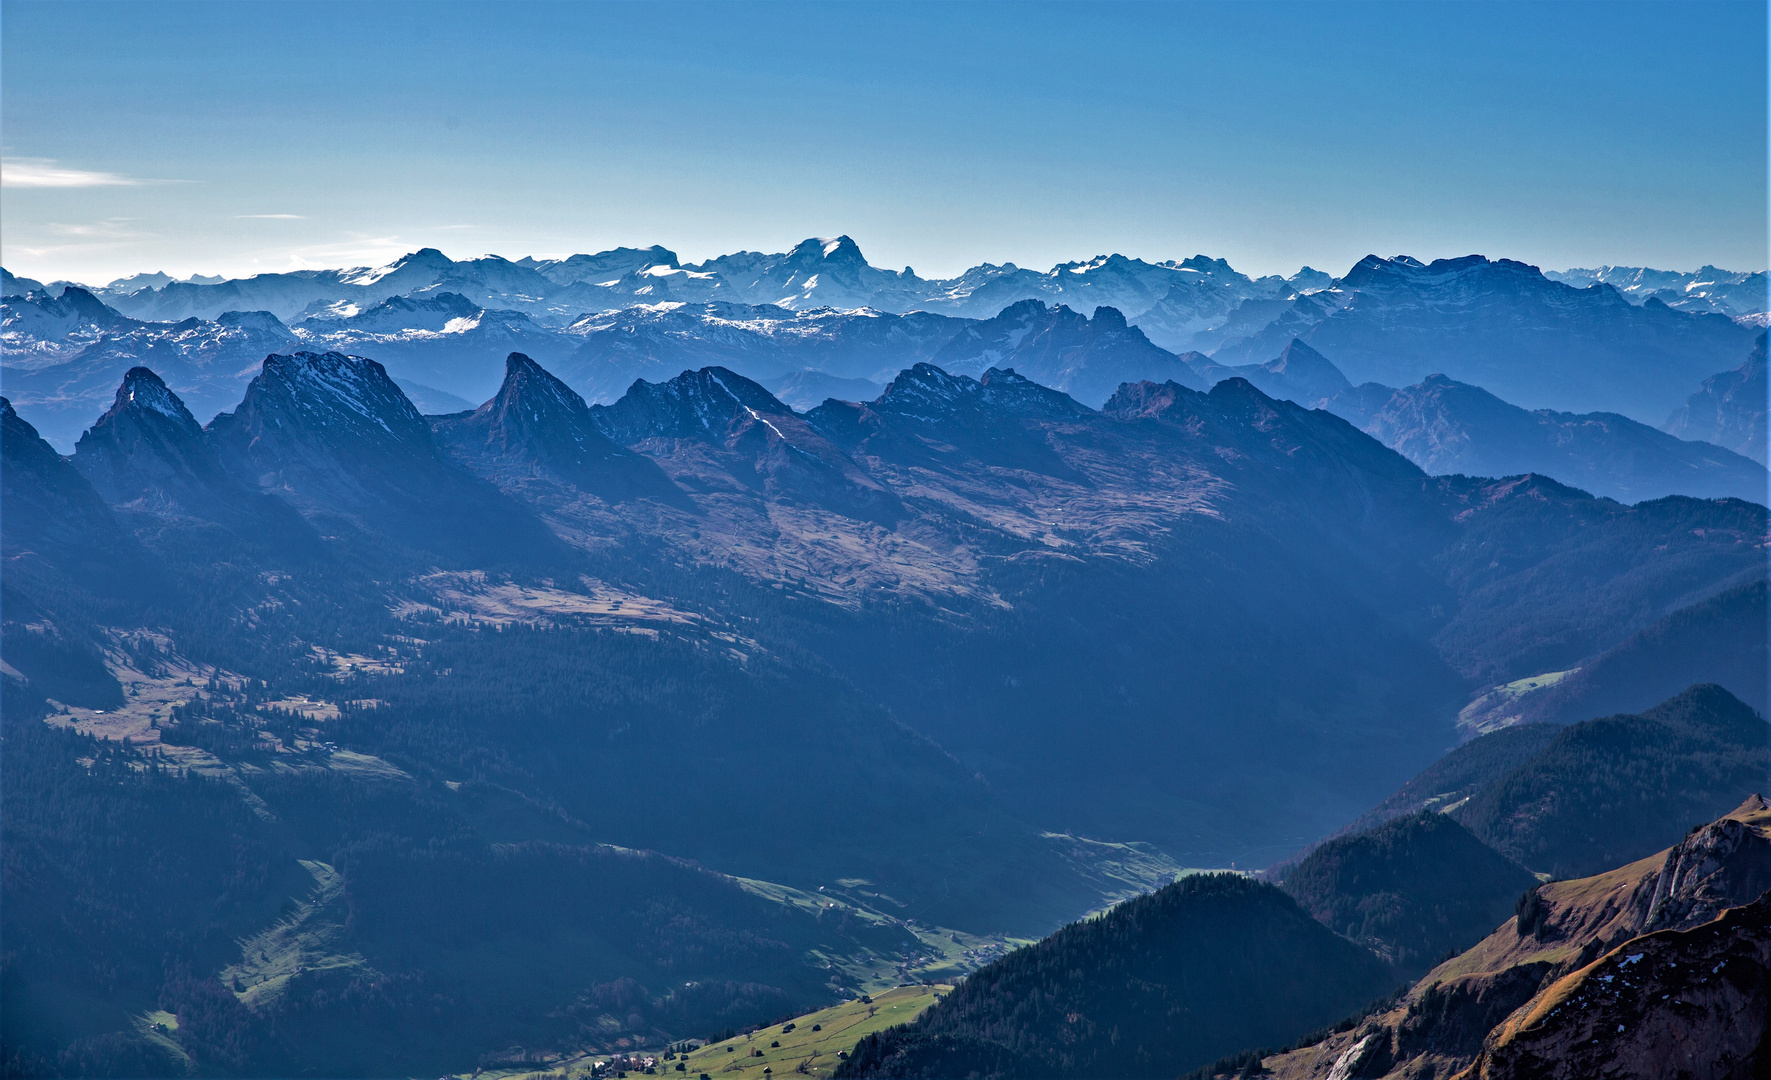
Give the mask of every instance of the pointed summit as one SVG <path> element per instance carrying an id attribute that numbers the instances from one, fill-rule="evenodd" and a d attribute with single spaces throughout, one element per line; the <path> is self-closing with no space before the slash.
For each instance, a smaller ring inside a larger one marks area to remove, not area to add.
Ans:
<path id="1" fill-rule="evenodd" d="M 429 430 L 420 414 L 377 361 L 335 352 L 268 355 L 258 376 L 249 385 L 241 405 L 234 413 L 219 415 L 210 427 L 221 439 L 251 458 L 270 460 L 279 445 L 289 452 L 276 455 L 285 461 L 302 460 L 294 445 L 303 442 L 311 449 L 326 447 L 330 452 L 381 459 L 433 454 Z"/>
<path id="2" fill-rule="evenodd" d="M 1266 377 L 1255 381 L 1270 396 L 1287 398 L 1305 404 L 1312 404 L 1351 388 L 1351 383 L 1340 369 L 1319 352 L 1299 339 L 1293 338 L 1278 358 L 1260 366 Z"/>
<path id="3" fill-rule="evenodd" d="M 440 453 L 428 424 L 379 363 L 361 357 L 303 352 L 268 356 L 237 410 L 217 416 L 208 430 L 229 469 L 261 489 L 281 495 L 310 519 L 346 524 L 449 559 L 488 566 L 553 555 L 558 543 L 532 515 Z"/>
<path id="4" fill-rule="evenodd" d="M 129 410 L 147 410 L 165 417 L 181 430 L 193 433 L 200 433 L 200 427 L 181 399 L 169 389 L 156 373 L 145 367 L 136 366 L 126 372 L 111 410 L 100 421 Z"/>
<path id="5" fill-rule="evenodd" d="M 244 492 L 225 472 L 206 440 L 200 426 L 181 400 L 152 370 L 137 366 L 126 373 L 112 405 L 77 442 L 73 463 L 112 506 L 134 505 L 166 514 L 186 511 L 193 500 L 206 505 L 215 500 L 203 490 L 219 482 L 224 487 Z"/>
<path id="6" fill-rule="evenodd" d="M 225 468 L 209 439 L 179 397 L 152 370 L 139 366 L 126 373 L 113 405 L 78 441 L 72 463 L 112 507 L 176 520 L 191 519 L 220 524 L 251 544 L 267 543 L 287 549 L 310 548 L 316 537 L 284 503 L 250 490 Z"/>
<path id="7" fill-rule="evenodd" d="M 583 398 L 525 354 L 513 352 L 507 356 L 505 377 L 498 394 L 470 413 L 432 418 L 431 423 L 439 440 L 481 474 L 498 481 L 526 476 L 543 476 L 570 484 L 611 501 L 642 494 L 666 494 L 669 484 L 650 461 L 616 444 L 597 427 Z"/>

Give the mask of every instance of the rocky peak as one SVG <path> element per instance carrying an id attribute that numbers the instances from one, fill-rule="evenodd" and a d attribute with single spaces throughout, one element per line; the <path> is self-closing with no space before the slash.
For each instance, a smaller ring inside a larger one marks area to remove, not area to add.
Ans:
<path id="1" fill-rule="evenodd" d="M 513 352 L 507 357 L 505 378 L 497 395 L 471 414 L 472 425 L 484 427 L 487 443 L 509 452 L 527 452 L 544 459 L 581 464 L 587 457 L 601 459 L 623 453 L 597 428 L 583 398 L 525 354 Z"/>
<path id="2" fill-rule="evenodd" d="M 308 518 L 325 523 L 326 530 L 358 530 L 460 565 L 487 566 L 556 555 L 559 542 L 531 513 L 440 452 L 430 426 L 378 362 L 338 352 L 268 356 L 237 410 L 217 416 L 207 430 L 225 465 L 251 487 L 278 494 Z"/>
<path id="3" fill-rule="evenodd" d="M 1185 408 L 1192 409 L 1205 399 L 1206 394 L 1181 385 L 1171 380 L 1161 383 L 1142 379 L 1136 383 L 1123 383 L 1101 408 L 1103 415 L 1123 420 L 1161 419 L 1180 402 Z"/>
<path id="4" fill-rule="evenodd" d="M 798 264 L 830 264 L 834 266 L 854 267 L 867 266 L 866 261 L 857 244 L 847 234 L 832 238 L 808 238 L 797 245 L 787 254 L 788 261 Z"/>
<path id="5" fill-rule="evenodd" d="M 920 363 L 901 372 L 887 385 L 874 405 L 877 411 L 932 420 L 951 415 L 959 405 L 979 396 L 981 385 L 978 380 L 950 374 L 942 368 L 930 363 Z"/>
<path id="6" fill-rule="evenodd" d="M 364 271 L 346 280 L 351 284 L 367 286 L 382 282 L 400 282 L 422 279 L 426 285 L 439 274 L 454 266 L 454 262 L 437 248 L 425 247 L 383 266 Z"/>
<path id="7" fill-rule="evenodd" d="M 1755 794 L 1734 811 L 1695 830 L 1664 853 L 1594 876 L 1539 885 L 1521 897 L 1515 914 L 1474 948 L 1436 967 L 1411 990 L 1401 1005 L 1312 1047 L 1265 1060 L 1276 1080 L 1301 1080 L 1329 1075 L 1394 1078 L 1455 1075 L 1463 1080 L 1523 1080 L 1527 1077 L 1727 1077 L 1753 1075 L 1741 1062 L 1750 1061 L 1771 1018 L 1767 976 L 1771 949 L 1771 808 Z"/>
<path id="8" fill-rule="evenodd" d="M 596 407 L 591 412 L 598 427 L 615 442 L 627 446 L 649 438 L 708 439 L 721 442 L 736 426 L 777 417 L 793 417 L 793 411 L 756 383 L 724 367 L 713 366 L 686 372 L 661 384 L 637 379 L 624 396 L 613 405 Z"/>
<path id="9" fill-rule="evenodd" d="M 565 285 L 580 282 L 596 285 L 620 279 L 630 274 L 656 265 L 675 269 L 680 266 L 677 254 L 658 244 L 645 248 L 620 247 L 593 254 L 575 254 L 563 260 L 536 260 L 528 258 L 517 260 L 517 265 L 531 267 L 556 284 Z"/>
<path id="10" fill-rule="evenodd" d="M 84 289 L 70 285 L 58 296 L 52 296 L 48 291 L 34 290 L 25 295 L 8 295 L 0 312 L 0 329 L 47 341 L 77 333 L 87 334 L 142 325 L 106 305 Z"/>
<path id="11" fill-rule="evenodd" d="M 507 357 L 505 378 L 497 395 L 470 413 L 430 418 L 438 439 L 482 474 L 494 478 L 543 475 L 609 499 L 664 490 L 656 469 L 648 461 L 617 445 L 599 429 L 582 397 L 528 356 L 514 351 Z"/>
<path id="12" fill-rule="evenodd" d="M 982 401 L 997 410 L 1023 416 L 1035 416 L 1053 419 L 1083 415 L 1091 411 L 1068 395 L 1040 384 L 1019 374 L 1012 368 L 990 368 L 979 380 Z"/>
<path id="13" fill-rule="evenodd" d="M 434 454 L 428 425 L 380 364 L 370 359 L 333 352 L 304 352 L 268 355 L 235 412 L 218 415 L 209 428 L 227 445 L 254 458 L 303 458 L 296 445 L 353 455 L 402 456 L 415 453 L 427 457 Z"/>
<path id="14" fill-rule="evenodd" d="M 1314 404 L 1351 388 L 1352 384 L 1340 369 L 1319 352 L 1299 339 L 1294 338 L 1277 358 L 1259 367 L 1264 390 L 1274 396 L 1287 398 L 1306 404 Z"/>
<path id="15" fill-rule="evenodd" d="M 281 504 L 248 490 L 225 468 L 212 443 L 181 400 L 153 371 L 139 366 L 126 373 L 113 405 L 78 441 L 72 462 L 111 506 L 156 514 L 169 519 L 195 518 L 230 526 L 251 543 L 298 546 L 312 537 L 300 520 Z"/>
<path id="16" fill-rule="evenodd" d="M 84 322 L 106 325 L 127 321 L 120 313 L 106 305 L 83 287 L 69 285 L 54 302 L 63 310 Z"/>
<path id="17" fill-rule="evenodd" d="M 156 373 L 145 367 L 137 366 L 126 372 L 111 409 L 100 420 L 100 424 L 128 410 L 145 410 L 166 418 L 178 429 L 193 435 L 200 433 L 200 426 L 179 397 L 170 390 Z"/>
<path id="18" fill-rule="evenodd" d="M 1771 840 L 1752 822 L 1771 822 L 1764 798 L 1755 794 L 1728 816 L 1694 830 L 1665 854 L 1661 869 L 1639 889 L 1634 900 L 1640 932 L 1688 928 L 1716 917 L 1726 908 L 1749 902 L 1771 887 Z"/>
<path id="19" fill-rule="evenodd" d="M 1123 331 L 1127 329 L 1127 323 L 1124 315 L 1116 308 L 1108 306 L 1097 306 L 1090 323 L 1092 328 L 1097 332 L 1104 332 Z"/>

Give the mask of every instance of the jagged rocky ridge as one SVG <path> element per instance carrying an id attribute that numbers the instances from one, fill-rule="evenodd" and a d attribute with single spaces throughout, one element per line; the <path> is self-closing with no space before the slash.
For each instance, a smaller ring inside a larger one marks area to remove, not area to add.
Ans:
<path id="1" fill-rule="evenodd" d="M 1659 300 L 1594 280 L 1577 289 L 1510 260 L 1365 259 L 1339 280 L 1313 270 L 1255 281 L 1210 258 L 1152 264 L 1110 255 L 1037 273 L 1008 265 L 978 267 L 947 283 L 869 267 L 849 238 L 806 241 L 782 254 L 741 253 L 687 268 L 665 249 L 625 249 L 558 261 L 452 260 L 429 248 L 378 268 L 300 272 L 218 283 L 132 281 L 94 292 L 9 278 L 4 324 L 9 390 L 19 403 L 78 411 L 75 397 L 94 406 L 129 365 L 154 366 L 203 418 L 222 407 L 230 393 L 209 384 L 242 373 L 245 364 L 211 371 L 212 363 L 298 347 L 375 356 L 418 395 L 451 412 L 494 392 L 500 372 L 485 358 L 516 350 L 539 359 L 592 401 L 612 402 L 634 378 L 665 378 L 684 368 L 719 365 L 766 382 L 804 371 L 878 382 L 919 359 L 975 375 L 991 365 L 1013 367 L 1095 405 L 1124 379 L 1191 380 L 1174 365 L 1177 356 L 1209 382 L 1226 365 L 1271 391 L 1258 369 L 1300 336 L 1359 380 L 1406 383 L 1438 370 L 1528 407 L 1617 412 L 1655 423 L 1749 342 L 1753 327 L 1668 307 Z M 1009 357 L 997 332 L 966 356 L 944 352 L 950 338 L 1033 302 L 1047 328 Z M 1123 314 L 1131 329 L 1087 320 L 1077 313 L 1101 309 Z M 64 446 L 73 441 L 72 415 L 44 429 Z M 1293 380 L 1283 393 L 1313 402 L 1322 388 Z M 85 317 L 69 310 L 69 292 L 89 310 Z"/>
<path id="2" fill-rule="evenodd" d="M 1596 876 L 1538 886 L 1520 898 L 1517 912 L 1476 947 L 1436 967 L 1394 1008 L 1312 1046 L 1262 1063 L 1279 1080 L 1437 1075 L 1482 1078 L 1617 1076 L 1718 1078 L 1746 1075 L 1765 1067 L 1771 957 L 1765 951 L 1771 868 L 1771 812 L 1756 794 L 1731 813 L 1695 829 L 1666 851 Z"/>
<path id="3" fill-rule="evenodd" d="M 1176 383 L 1124 385 L 1100 413 L 1010 370 L 989 369 L 977 380 L 924 363 L 899 374 L 874 402 L 829 402 L 801 416 L 731 369 L 711 367 L 660 383 L 636 382 L 615 406 L 589 406 L 532 360 L 513 355 L 502 390 L 475 412 L 423 419 L 377 363 L 338 354 L 273 355 L 236 411 L 218 417 L 201 438 L 244 490 L 291 506 L 324 535 L 381 539 L 456 567 L 559 566 L 573 554 L 650 547 L 687 566 L 718 566 L 745 579 L 860 612 L 877 603 L 956 604 L 1013 611 L 1048 568 L 1099 576 L 1075 632 L 1014 629 L 1016 615 L 996 632 L 1028 643 L 986 660 L 925 639 L 929 652 L 900 657 L 930 672 L 922 686 L 875 665 L 865 630 L 839 661 L 964 759 L 996 761 L 1029 809 L 1059 797 L 1109 834 L 1143 821 L 1135 785 L 1109 784 L 1108 743 L 1073 751 L 1087 781 L 1061 780 L 1050 747 L 1112 699 L 1123 739 L 1150 761 L 1195 760 L 1202 780 L 1312 717 L 1339 717 L 1348 779 L 1375 798 L 1392 755 L 1426 754 L 1441 729 L 1413 722 L 1400 740 L 1386 721 L 1351 721 L 1371 700 L 1347 678 L 1353 670 L 1393 670 L 1402 696 L 1447 716 L 1463 671 L 1512 678 L 1594 656 L 1690 596 L 1692 575 L 1716 588 L 1753 573 L 1764 510 L 1743 503 L 1670 500 L 1625 509 L 1529 476 L 1503 482 L 1431 477 L 1334 416 L 1270 398 L 1238 376 L 1202 393 Z M 1226 623 L 1177 628 L 1149 647 L 1190 656 L 1210 677 L 1179 704 L 1166 700 L 1167 675 L 1100 660 L 1097 676 L 1051 681 L 1112 642 L 1086 626 L 1168 606 L 1237 613 Z M 1273 729 L 1226 730 L 1172 718 L 1248 709 L 1235 674 L 1249 665 L 1238 636 L 1285 644 L 1284 677 L 1312 685 L 1310 703 L 1262 711 Z M 1584 564 L 1585 592 L 1545 606 L 1507 584 L 1542 572 L 1545 558 Z M 971 665 L 998 671 L 999 688 L 971 707 L 932 688 Z M 132 442 L 143 462 L 99 465 L 110 422 L 91 441 L 92 475 L 151 475 L 163 458 Z M 996 731 L 1030 706 L 1043 733 L 1004 755 Z M 1223 570 L 1200 580 L 1168 570 L 1202 557 Z M 1358 808 L 1302 810 L 1326 829 Z M 1246 789 L 1225 774 L 1211 781 L 1235 802 Z M 1376 737 L 1388 748 L 1373 760 L 1352 749 Z M 1175 784 L 1135 765 L 1136 783 Z M 1443 559 L 1479 561 L 1447 575 Z"/>

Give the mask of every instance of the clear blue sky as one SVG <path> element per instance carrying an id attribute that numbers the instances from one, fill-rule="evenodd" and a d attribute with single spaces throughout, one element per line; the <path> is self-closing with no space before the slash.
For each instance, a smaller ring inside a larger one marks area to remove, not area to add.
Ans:
<path id="1" fill-rule="evenodd" d="M 5 3 L 0 4 L 0 142 L 7 160 L 0 198 L 0 258 L 14 273 L 97 281 L 140 270 L 230 273 L 372 263 L 427 244 L 454 254 L 552 255 L 661 242 L 693 260 L 736 249 L 779 250 L 806 236 L 850 233 L 874 263 L 945 276 L 982 260 L 1036 266 L 1113 251 L 1154 259 L 1210 253 L 1251 272 L 1291 272 L 1304 262 L 1339 274 L 1364 253 L 1508 255 L 1551 268 L 1601 264 L 1766 267 L 1766 4 L 1609 4 L 837 4 L 825 5 Z"/>

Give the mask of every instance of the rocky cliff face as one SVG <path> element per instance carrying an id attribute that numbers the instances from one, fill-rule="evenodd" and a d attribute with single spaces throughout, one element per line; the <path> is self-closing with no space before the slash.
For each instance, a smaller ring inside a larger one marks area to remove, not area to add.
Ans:
<path id="1" fill-rule="evenodd" d="M 1398 1007 L 1310 1047 L 1268 1059 L 1265 1065 L 1281 1080 L 1448 1076 L 1469 1080 L 1610 1077 L 1686 1077 L 1696 1080 L 1757 1076 L 1771 1064 L 1765 1034 L 1771 999 L 1767 979 L 1771 950 L 1771 808 L 1756 794 L 1731 813 L 1692 832 L 1666 852 L 1594 877 L 1542 885 L 1521 896 L 1516 914 L 1476 947 L 1434 969 L 1416 985 Z"/>
<path id="2" fill-rule="evenodd" d="M 886 520 L 896 515 L 897 500 L 813 425 L 754 382 L 722 367 L 707 367 L 658 384 L 639 381 L 613 406 L 596 406 L 590 411 L 597 426 L 617 443 L 630 448 L 643 447 L 682 488 L 712 492 L 751 489 L 776 499 L 828 508 L 862 520 Z"/>
<path id="3" fill-rule="evenodd" d="M 138 530 L 177 532 L 183 546 L 244 543 L 259 549 L 287 555 L 314 555 L 319 538 L 284 501 L 250 488 L 226 468 L 209 437 L 179 398 L 150 369 L 136 368 L 128 371 L 111 407 L 78 442 L 72 463 L 114 509 L 129 516 Z"/>
<path id="4" fill-rule="evenodd" d="M 1551 984 L 1489 1035 L 1475 1063 L 1461 1075 L 1462 1080 L 1582 1080 L 1589 1077 L 1718 1078 L 1760 1076 L 1771 1062 L 1771 894 L 1751 903 L 1727 909 L 1711 921 L 1683 930 L 1667 930 L 1632 939 L 1593 963 Z"/>

